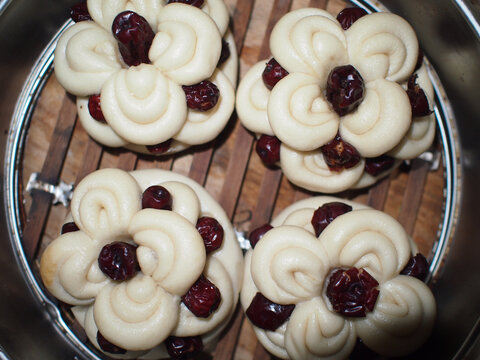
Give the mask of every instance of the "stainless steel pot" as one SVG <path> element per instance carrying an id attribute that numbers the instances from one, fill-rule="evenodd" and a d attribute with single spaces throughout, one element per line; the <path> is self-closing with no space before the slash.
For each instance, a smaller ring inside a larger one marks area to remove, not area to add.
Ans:
<path id="1" fill-rule="evenodd" d="M 480 202 L 480 193 L 477 189 L 480 183 L 480 100 L 480 5 L 475 0 L 383 0 L 382 5 L 406 18 L 416 28 L 423 48 L 437 73 L 448 101 L 442 102 L 443 111 L 452 115 L 452 122 L 446 125 L 443 135 L 449 145 L 444 149 L 450 178 L 447 188 L 449 202 L 445 209 L 449 211 L 448 222 L 444 227 L 448 240 L 435 268 L 437 281 L 434 289 L 440 311 L 433 335 L 421 354 L 424 359 L 480 359 L 480 289 L 480 263 L 477 259 L 480 249 L 477 206 Z M 1 53 L 0 126 L 2 137 L 0 151 L 5 160 L 2 175 L 4 208 L 0 213 L 0 227 L 4 235 L 1 239 L 0 264 L 0 359 L 79 359 L 88 357 L 75 346 L 75 340 L 52 320 L 48 303 L 39 301 L 37 289 L 31 286 L 31 273 L 17 240 L 16 225 L 12 219 L 11 184 L 17 180 L 11 170 L 16 167 L 12 143 L 16 138 L 13 133 L 20 133 L 26 129 L 10 127 L 15 116 L 28 117 L 28 113 L 17 113 L 26 108 L 18 105 L 19 95 L 30 80 L 41 81 L 44 74 L 40 70 L 35 78 L 31 77 L 32 67 L 38 63 L 39 57 L 66 20 L 65 11 L 74 1 L 60 0 L 0 0 L 0 49 Z M 373 1 L 352 1 L 374 9 L 380 5 Z M 24 93 L 21 101 L 35 102 L 35 94 Z"/>

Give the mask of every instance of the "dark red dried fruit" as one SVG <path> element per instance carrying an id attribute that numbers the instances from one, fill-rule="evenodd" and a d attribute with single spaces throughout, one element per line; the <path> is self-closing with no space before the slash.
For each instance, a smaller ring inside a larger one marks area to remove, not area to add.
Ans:
<path id="1" fill-rule="evenodd" d="M 411 257 L 409 261 L 405 267 L 401 272 L 402 275 L 412 276 L 417 278 L 422 281 L 424 281 L 428 274 L 429 270 L 429 265 L 427 259 L 421 253 L 417 253 L 416 255 Z"/>
<path id="2" fill-rule="evenodd" d="M 75 23 L 82 21 L 92 20 L 88 10 L 87 3 L 86 1 L 82 1 L 76 4 L 75 4 L 69 9 L 70 17 Z"/>
<path id="3" fill-rule="evenodd" d="M 64 234 L 70 232 L 74 232 L 79 230 L 78 226 L 73 222 L 68 222 L 64 224 L 63 225 L 61 229 L 61 234 Z"/>
<path id="4" fill-rule="evenodd" d="M 266 232 L 267 232 L 274 227 L 267 223 L 255 229 L 249 234 L 248 238 L 250 242 L 252 248 L 254 248 L 260 239 L 264 236 Z"/>
<path id="5" fill-rule="evenodd" d="M 359 153 L 353 146 L 346 142 L 338 135 L 334 139 L 329 142 L 321 147 L 321 151 L 323 155 L 325 161 L 331 171 L 340 171 L 344 169 L 352 168 L 359 163 L 361 158 Z"/>
<path id="6" fill-rule="evenodd" d="M 203 6 L 204 2 L 204 0 L 168 0 L 167 4 L 174 3 L 182 3 L 194 6 L 200 8 Z"/>
<path id="7" fill-rule="evenodd" d="M 337 16 L 337 20 L 341 25 L 344 30 L 346 30 L 357 20 L 361 17 L 365 15 L 367 15 L 367 13 L 364 9 L 355 7 L 350 7 L 352 8 L 346 8 L 339 12 Z"/>
<path id="8" fill-rule="evenodd" d="M 186 294 L 181 297 L 182 301 L 189 310 L 197 317 L 206 318 L 217 309 L 221 301 L 221 294 L 219 289 L 202 274 L 199 279 L 193 284 Z"/>
<path id="9" fill-rule="evenodd" d="M 180 358 L 184 359 L 186 356 L 194 354 L 203 351 L 203 344 L 202 340 L 200 336 L 185 337 L 181 337 L 169 336 L 165 341 L 165 345 L 169 356 L 176 359 Z"/>
<path id="10" fill-rule="evenodd" d="M 422 88 L 416 84 L 417 75 L 413 74 L 408 81 L 408 85 L 407 94 L 410 101 L 412 112 L 412 117 L 421 117 L 429 115 L 434 111 L 430 111 L 428 100 L 426 95 Z"/>
<path id="11" fill-rule="evenodd" d="M 271 91 L 276 84 L 276 83 L 289 74 L 287 70 L 285 70 L 273 57 L 267 64 L 262 74 L 262 78 L 265 85 Z"/>
<path id="12" fill-rule="evenodd" d="M 224 236 L 224 231 L 222 226 L 216 219 L 209 217 L 200 217 L 197 221 L 196 227 L 202 237 L 204 242 L 207 254 L 218 249 L 222 245 Z"/>
<path id="13" fill-rule="evenodd" d="M 280 140 L 276 137 L 263 134 L 261 135 L 256 144 L 256 151 L 262 161 L 265 165 L 270 166 L 275 165 L 280 159 L 280 150 L 281 144 Z"/>
<path id="14" fill-rule="evenodd" d="M 187 106 L 191 109 L 201 111 L 207 111 L 213 108 L 217 103 L 219 99 L 220 93 L 218 87 L 213 83 L 207 80 L 205 80 L 197 84 L 188 86 L 184 85 L 182 87 L 185 93 L 187 102 Z"/>
<path id="15" fill-rule="evenodd" d="M 285 322 L 289 318 L 295 307 L 295 304 L 287 305 L 277 304 L 271 301 L 258 291 L 246 311 L 246 315 L 253 324 L 258 327 L 267 330 L 274 331 Z"/>
<path id="16" fill-rule="evenodd" d="M 330 202 L 324 204 L 317 209 L 315 211 L 311 219 L 311 223 L 314 228 L 317 238 L 323 230 L 337 217 L 353 210 L 351 206 L 341 202 Z"/>
<path id="17" fill-rule="evenodd" d="M 331 103 L 336 113 L 341 116 L 345 115 L 355 110 L 363 100 L 365 95 L 365 88 L 364 81 L 359 72 L 351 65 L 342 65 L 334 68 L 330 73 L 327 80 L 326 96 L 327 100 Z"/>
<path id="18" fill-rule="evenodd" d="M 172 139 L 169 139 L 161 143 L 154 145 L 147 145 L 146 147 L 148 151 L 152 154 L 159 155 L 157 154 L 162 154 L 168 151 L 170 148 L 172 141 Z"/>
<path id="19" fill-rule="evenodd" d="M 130 66 L 136 66 L 142 63 L 150 64 L 148 53 L 150 48 L 155 34 L 146 19 L 140 15 L 132 11 L 124 11 L 117 15 L 114 20 L 112 26 L 112 32 L 118 43 L 120 52 L 125 63 Z"/>
<path id="20" fill-rule="evenodd" d="M 128 351 L 118 346 L 113 344 L 106 339 L 104 337 L 98 330 L 97 332 L 97 336 L 96 336 L 98 344 L 103 351 L 114 354 L 124 354 Z"/>
<path id="21" fill-rule="evenodd" d="M 217 67 L 221 65 L 225 62 L 227 61 L 231 54 L 230 49 L 228 42 L 224 39 L 222 37 L 222 45 L 220 57 L 218 62 Z"/>
<path id="22" fill-rule="evenodd" d="M 365 171 L 369 174 L 373 176 L 376 176 L 385 171 L 391 168 L 392 168 L 395 163 L 395 159 L 394 158 L 387 155 L 381 155 L 381 156 L 373 158 L 366 158 L 365 161 Z"/>
<path id="23" fill-rule="evenodd" d="M 116 241 L 118 242 L 113 242 L 104 246 L 99 254 L 98 261 L 99 266 L 103 273 L 104 273 L 112 279 L 118 281 L 122 281 L 127 280 L 135 276 L 136 273 L 139 269 L 139 265 L 136 254 L 136 246 L 125 242 Z"/>
<path id="24" fill-rule="evenodd" d="M 101 101 L 100 103 L 101 95 L 99 94 L 94 94 L 89 97 L 88 102 L 88 107 L 90 115 L 96 120 L 102 123 L 106 123 L 106 120 L 103 114 L 101 107 Z"/>
<path id="25" fill-rule="evenodd" d="M 171 195 L 167 189 L 162 186 L 158 185 L 154 185 L 149 187 L 143 192 L 142 197 L 142 209 L 149 208 L 157 209 L 162 210 L 172 210 L 172 205 L 173 201 Z"/>
<path id="26" fill-rule="evenodd" d="M 374 308 L 379 292 L 376 287 L 380 284 L 364 269 L 351 268 L 347 270 L 340 269 L 333 272 L 330 277 L 326 291 L 326 294 L 332 305 L 334 311 L 348 317 L 365 317 L 367 311 L 371 312 Z"/>

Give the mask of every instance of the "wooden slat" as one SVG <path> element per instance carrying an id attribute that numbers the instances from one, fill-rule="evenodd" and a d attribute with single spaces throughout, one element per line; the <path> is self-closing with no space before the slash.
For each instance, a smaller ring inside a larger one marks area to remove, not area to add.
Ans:
<path id="1" fill-rule="evenodd" d="M 188 176 L 200 184 L 204 185 L 206 180 L 209 167 L 212 160 L 213 152 L 213 146 L 210 147 L 197 152 L 193 155 L 193 159 L 191 167 Z"/>
<path id="2" fill-rule="evenodd" d="M 388 195 L 388 191 L 390 184 L 390 176 L 386 177 L 369 189 L 368 195 L 367 204 L 373 208 L 379 210 L 383 210 Z"/>
<path id="3" fill-rule="evenodd" d="M 238 54 L 240 54 L 243 48 L 246 33 L 252 12 L 253 6 L 255 1 L 251 0 L 248 1 L 244 0 L 238 0 L 234 11 L 233 18 L 233 33 Z"/>
<path id="4" fill-rule="evenodd" d="M 54 132 L 51 139 L 44 164 L 37 180 L 56 185 L 62 168 L 76 120 L 76 107 L 74 101 L 66 94 L 58 116 Z M 32 204 L 23 231 L 23 240 L 24 249 L 27 259 L 31 260 L 34 258 L 40 242 L 45 224 L 48 216 L 53 198 L 51 194 L 41 191 L 33 190 L 31 195 L 32 199 Z"/>
<path id="5" fill-rule="evenodd" d="M 253 141 L 252 135 L 243 127 L 239 127 L 235 141 L 234 148 L 227 167 L 223 186 L 220 195 L 219 202 L 223 207 L 229 217 L 232 219 L 234 214 L 235 209 L 248 162 Z"/>
<path id="6" fill-rule="evenodd" d="M 131 171 L 134 170 L 138 159 L 136 154 L 128 151 L 124 152 L 122 152 L 118 158 L 118 163 L 116 167 L 123 170 L 127 171 Z"/>
<path id="7" fill-rule="evenodd" d="M 310 0 L 310 2 L 309 6 L 311 7 L 323 9 L 326 9 L 327 7 L 328 0 Z"/>
<path id="8" fill-rule="evenodd" d="M 277 195 L 282 177 L 282 173 L 280 169 L 267 169 L 260 186 L 260 191 L 256 206 L 252 216 L 251 230 L 252 230 L 270 221 L 277 196 Z"/>
<path id="9" fill-rule="evenodd" d="M 220 197 L 220 203 L 224 208 L 229 216 L 232 218 L 234 213 L 243 180 L 248 166 L 248 162 L 253 142 L 253 136 L 240 125 L 237 135 L 233 153 L 233 159 L 230 159 L 223 188 Z M 279 170 L 267 171 L 262 184 L 264 191 L 264 199 L 257 201 L 257 209 L 254 214 L 260 213 L 258 220 L 263 219 L 264 222 L 270 218 L 281 177 Z M 222 349 L 215 356 L 215 360 L 223 360 L 232 359 L 238 339 L 244 317 L 244 314 L 238 314 L 234 322 L 228 333 L 219 343 L 216 349 Z M 268 57 L 270 53 L 268 40 L 271 30 L 280 17 L 287 12 L 291 4 L 291 0 L 276 0 L 274 3 L 267 28 L 266 35 L 263 41 L 258 58 L 260 60 Z"/>
<path id="10" fill-rule="evenodd" d="M 234 354 L 236 345 L 238 341 L 239 336 L 241 327 L 244 320 L 244 314 L 239 303 L 233 317 L 231 322 L 227 328 L 227 332 L 221 337 L 216 347 L 214 357 L 215 360 L 229 360 L 233 359 Z"/>
<path id="11" fill-rule="evenodd" d="M 408 234 L 412 235 L 414 230 L 415 225 L 424 190 L 426 180 L 429 169 L 429 163 L 419 158 L 412 161 L 411 169 L 410 170 L 406 188 L 402 203 L 398 220 L 403 226 Z"/>
<path id="12" fill-rule="evenodd" d="M 82 163 L 82 167 L 77 175 L 75 183 L 77 184 L 87 175 L 97 169 L 101 159 L 101 156 L 103 152 L 103 148 L 96 142 L 90 138 L 89 139 L 86 150 L 83 156 L 84 160 Z"/>

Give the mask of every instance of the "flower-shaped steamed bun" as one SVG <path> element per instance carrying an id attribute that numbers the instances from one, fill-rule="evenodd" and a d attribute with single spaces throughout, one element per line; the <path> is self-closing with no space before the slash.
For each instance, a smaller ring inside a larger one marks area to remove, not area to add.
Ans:
<path id="1" fill-rule="evenodd" d="M 326 11 L 314 8 L 303 8 L 291 12 L 282 17 L 272 30 L 270 39 L 271 59 L 260 61 L 249 70 L 241 81 L 237 93 L 236 109 L 242 124 L 257 136 L 256 151 L 266 165 L 279 165 L 286 176 L 293 183 L 310 191 L 330 193 L 371 185 L 379 178 L 386 175 L 404 160 L 415 158 L 431 146 L 435 133 L 435 117 L 432 112 L 434 95 L 415 32 L 405 20 L 391 13 L 368 13 L 358 8 L 346 8 L 335 18 Z"/>
<path id="2" fill-rule="evenodd" d="M 347 359 L 354 349 L 358 338 L 371 350 L 383 356 L 405 356 L 419 348 L 430 334 L 436 315 L 436 303 L 430 289 L 423 281 L 428 273 L 428 264 L 424 256 L 416 253 L 415 246 L 400 224 L 389 215 L 360 204 L 331 197 L 321 196 L 300 201 L 283 210 L 270 224 L 266 224 L 252 231 L 249 237 L 252 247 L 246 254 L 244 280 L 241 295 L 241 302 L 259 340 L 268 351 L 281 359 Z"/>
<path id="3" fill-rule="evenodd" d="M 235 308 L 241 287 L 243 258 L 231 224 L 223 209 L 202 187 L 189 178 L 167 171 L 156 169 L 134 171 L 130 173 L 115 169 L 103 169 L 88 175 L 76 187 L 71 204 L 70 219 L 62 226 L 62 234 L 50 243 L 42 255 L 40 269 L 42 280 L 49 292 L 61 301 L 73 306 L 72 311 L 85 330 L 88 338 L 97 348 L 113 357 L 132 358 L 146 354 L 154 354 L 160 358 L 176 355 L 175 351 L 208 350 L 228 322 Z"/>
<path id="4" fill-rule="evenodd" d="M 190 5 L 185 1 L 147 1 L 88 0 L 82 5 L 77 5 L 72 8 L 75 24 L 67 29 L 60 37 L 55 50 L 54 67 L 56 76 L 61 85 L 70 93 L 77 96 L 77 108 L 80 120 L 87 133 L 98 142 L 109 147 L 125 147 L 137 152 L 157 155 L 176 153 L 194 145 L 204 144 L 216 138 L 226 125 L 234 108 L 238 58 L 232 33 L 228 30 L 229 14 L 223 0 L 196 1 Z"/>

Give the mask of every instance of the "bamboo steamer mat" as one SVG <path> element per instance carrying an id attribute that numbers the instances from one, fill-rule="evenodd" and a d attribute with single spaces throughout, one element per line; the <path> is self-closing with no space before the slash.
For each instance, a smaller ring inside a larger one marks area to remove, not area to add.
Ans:
<path id="1" fill-rule="evenodd" d="M 128 170 L 151 168 L 169 169 L 192 178 L 205 187 L 222 206 L 230 217 L 237 231 L 245 234 L 269 220 L 293 202 L 313 195 L 294 186 L 283 177 L 280 170 L 265 168 L 253 149 L 255 141 L 253 135 L 243 128 L 234 114 L 220 137 L 212 143 L 194 148 L 189 152 L 163 158 L 138 155 L 128 151 L 105 149 L 89 138 L 77 119 L 75 101 L 56 81 L 51 71 L 35 106 L 23 150 L 21 184 L 24 190 L 32 173 L 39 173 L 39 180 L 55 185 L 60 181 L 76 184 L 85 176 L 96 169 L 112 167 Z M 437 239 L 443 215 L 445 181 L 442 161 L 433 171 L 430 162 L 416 158 L 407 166 L 403 166 L 370 189 L 345 192 L 337 195 L 367 204 L 397 218 L 414 240 L 420 251 L 428 257 L 432 256 L 433 247 Z M 350 3 L 340 0 L 225 0 L 231 15 L 231 23 L 240 60 L 239 79 L 256 62 L 270 57 L 269 36 L 276 21 L 288 11 L 309 6 L 325 9 L 335 15 Z M 45 247 L 60 234 L 60 230 L 68 211 L 65 206 L 52 206 L 53 195 L 47 192 L 34 190 L 29 194 L 19 194 L 23 206 L 20 210 L 24 250 L 34 272 L 38 271 L 39 259 Z M 213 355 L 214 359 L 259 360 L 271 358 L 257 341 L 251 326 L 245 319 L 239 305 L 227 332 L 223 335 Z M 60 304 L 65 318 L 80 339 L 85 341 L 85 336 L 76 324 L 67 308 Z"/>

